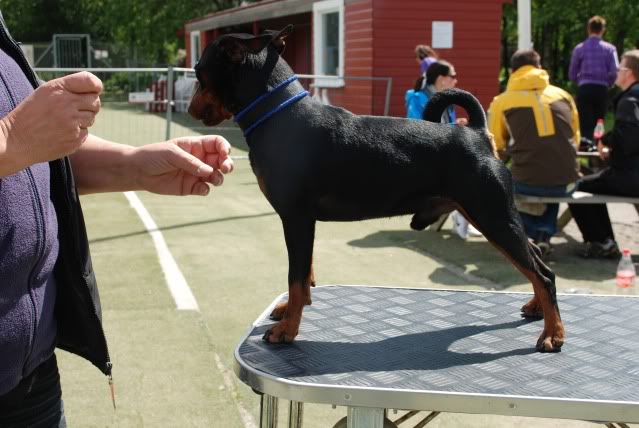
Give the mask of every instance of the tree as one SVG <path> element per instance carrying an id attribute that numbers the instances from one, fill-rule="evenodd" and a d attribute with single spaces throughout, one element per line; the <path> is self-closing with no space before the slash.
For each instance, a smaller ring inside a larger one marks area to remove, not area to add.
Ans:
<path id="1" fill-rule="evenodd" d="M 639 2 L 628 0 L 574 0 L 570 2 L 561 2 L 554 0 L 531 0 L 532 10 L 532 35 L 534 48 L 540 53 L 543 67 L 548 71 L 554 84 L 569 87 L 568 74 L 570 59 L 573 48 L 587 36 L 586 25 L 589 18 L 595 15 L 603 16 L 607 22 L 607 31 L 603 38 L 616 45 L 619 55 L 627 50 L 635 48 L 639 45 L 639 27 L 635 25 L 639 18 Z M 517 5 L 516 0 L 512 4 L 504 6 L 504 18 L 502 24 L 502 67 L 507 70 L 510 56 L 517 48 Z"/>
<path id="2" fill-rule="evenodd" d="M 89 33 L 92 39 L 124 47 L 127 57 L 142 65 L 165 65 L 173 62 L 178 48 L 182 46 L 184 40 L 176 34 L 183 26 L 185 21 L 240 4 L 240 0 L 39 0 L 1 0 L 0 5 L 13 36 L 18 40 L 26 42 L 39 42 L 51 40 L 55 33 Z"/>

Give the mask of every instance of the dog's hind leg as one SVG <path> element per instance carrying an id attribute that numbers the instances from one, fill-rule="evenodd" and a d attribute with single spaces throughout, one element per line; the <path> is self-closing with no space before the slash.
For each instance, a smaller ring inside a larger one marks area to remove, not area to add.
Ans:
<path id="1" fill-rule="evenodd" d="M 276 307 L 271 315 L 272 319 L 280 319 L 277 324 L 265 332 L 263 340 L 273 343 L 291 343 L 298 333 L 304 306 L 311 304 L 311 298 L 310 287 L 314 285 L 314 280 L 312 266 L 312 257 L 315 228 L 315 220 L 311 218 L 296 218 L 282 218 L 283 226 L 289 261 L 288 288 L 289 294 L 287 302 Z"/>
<path id="2" fill-rule="evenodd" d="M 459 198 L 460 209 L 469 221 L 474 224 L 495 247 L 532 283 L 535 297 L 521 309 L 525 316 L 537 316 L 543 313 L 544 321 L 544 329 L 537 343 L 537 348 L 542 351 L 559 351 L 564 341 L 564 328 L 561 320 L 556 296 L 555 275 L 542 261 L 533 244 L 529 243 L 514 203 L 510 176 L 505 167 L 498 166 L 492 169 L 492 174 L 483 174 L 492 178 L 473 183 L 481 183 L 481 188 L 471 184 L 472 189 L 467 189 L 466 195 Z"/>

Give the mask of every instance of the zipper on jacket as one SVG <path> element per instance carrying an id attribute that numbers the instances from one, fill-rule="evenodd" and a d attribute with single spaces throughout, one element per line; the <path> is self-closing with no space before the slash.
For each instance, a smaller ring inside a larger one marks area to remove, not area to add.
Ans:
<path id="1" fill-rule="evenodd" d="M 542 123 L 543 126 L 544 136 L 548 135 L 548 126 L 544 113 L 544 106 L 541 100 L 541 96 L 539 92 L 540 91 L 535 91 L 535 95 L 539 106 Z"/>
<path id="2" fill-rule="evenodd" d="M 112 373 L 112 369 L 113 365 L 111 361 L 105 334 L 102 324 L 99 320 L 99 318 L 95 304 L 91 298 L 90 300 L 95 318 L 98 322 L 104 343 L 106 354 L 106 360 L 107 358 L 105 369 L 111 391 L 112 399 L 114 408 L 115 410 L 115 400 L 114 383 Z M 66 173 L 65 162 L 64 160 L 59 160 L 58 164 L 60 168 L 64 192 L 64 199 L 66 203 L 66 208 L 69 214 L 68 218 L 72 218 L 72 205 L 67 190 L 69 186 Z M 90 289 L 87 281 L 83 274 L 82 276 L 86 291 Z M 77 239 L 74 239 L 74 246 L 77 252 L 79 253 L 78 248 L 78 244 Z M 80 265 L 78 268 L 80 272 L 84 271 Z M 80 260 L 79 254 L 78 255 L 77 260 Z"/>

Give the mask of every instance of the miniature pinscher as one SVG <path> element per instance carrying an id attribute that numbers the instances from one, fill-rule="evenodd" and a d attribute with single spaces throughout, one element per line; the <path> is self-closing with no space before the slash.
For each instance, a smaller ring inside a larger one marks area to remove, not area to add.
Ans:
<path id="1" fill-rule="evenodd" d="M 341 108 L 320 103 L 309 96 L 281 55 L 285 38 L 293 30 L 291 25 L 280 31 L 267 31 L 260 35 L 225 34 L 207 46 L 195 68 L 198 83 L 188 113 L 210 127 L 232 117 L 244 133 L 249 149 L 249 158 L 260 189 L 281 218 L 288 254 L 288 302 L 277 305 L 270 318 L 280 321 L 264 334 L 264 340 L 274 343 L 291 342 L 297 336 L 304 306 L 311 304 L 311 286 L 315 285 L 312 263 L 316 221 L 352 221 L 412 214 L 411 228 L 422 231 L 445 213 L 458 209 L 532 284 L 535 296 L 521 309 L 523 317 L 544 317 L 544 328 L 536 344 L 538 351 L 559 351 L 564 341 L 564 330 L 556 298 L 555 275 L 541 260 L 539 249 L 528 240 L 514 203 L 512 178 L 508 169 L 495 155 L 491 137 L 487 131 L 485 114 L 477 99 L 467 92 L 456 89 L 437 93 L 428 104 L 425 116 L 429 121 L 398 118 L 355 115 Z M 463 107 L 470 116 L 468 127 L 439 123 L 443 111 L 453 103 Z"/>

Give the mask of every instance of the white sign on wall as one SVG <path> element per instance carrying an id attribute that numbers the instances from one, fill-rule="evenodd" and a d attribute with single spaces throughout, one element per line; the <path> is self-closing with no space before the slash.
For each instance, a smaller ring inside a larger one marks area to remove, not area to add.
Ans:
<path id="1" fill-rule="evenodd" d="M 449 49 L 453 47 L 453 21 L 432 21 L 432 48 L 438 48 Z"/>

